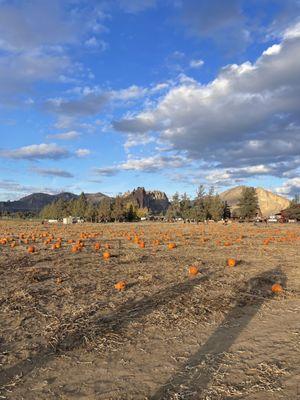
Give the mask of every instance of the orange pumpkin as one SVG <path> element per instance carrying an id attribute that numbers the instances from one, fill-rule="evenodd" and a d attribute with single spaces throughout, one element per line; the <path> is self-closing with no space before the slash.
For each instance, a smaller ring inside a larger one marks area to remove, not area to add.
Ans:
<path id="1" fill-rule="evenodd" d="M 169 243 L 168 245 L 168 249 L 173 249 L 177 247 L 175 243 Z"/>
<path id="2" fill-rule="evenodd" d="M 28 253 L 34 253 L 35 251 L 35 247 L 33 246 L 29 246 L 27 250 Z"/>
<path id="3" fill-rule="evenodd" d="M 119 290 L 117 291 L 121 291 L 125 290 L 127 285 L 125 281 L 120 281 L 118 282 L 114 285 L 115 289 Z"/>
<path id="4" fill-rule="evenodd" d="M 278 294 L 283 292 L 283 287 L 278 283 L 274 283 L 276 284 L 273 284 L 271 289 L 273 293 Z"/>
<path id="5" fill-rule="evenodd" d="M 195 276 L 199 273 L 199 269 L 195 266 L 191 266 L 190 268 L 189 266 L 189 275 L 191 276 Z"/>
<path id="6" fill-rule="evenodd" d="M 95 242 L 94 249 L 95 251 L 99 250 L 101 246 L 99 242 L 97 242 L 96 244 Z"/>
<path id="7" fill-rule="evenodd" d="M 145 248 L 145 242 L 141 241 L 139 244 L 140 249 L 141 248 Z"/>
<path id="8" fill-rule="evenodd" d="M 102 256 L 104 257 L 102 258 L 106 260 L 110 259 L 111 255 L 108 251 L 105 251 Z"/>
<path id="9" fill-rule="evenodd" d="M 229 258 L 227 261 L 227 266 L 232 267 L 236 266 L 236 260 L 232 258 Z"/>
<path id="10" fill-rule="evenodd" d="M 72 253 L 77 253 L 75 252 L 79 251 L 79 247 L 76 245 L 74 245 L 74 247 L 73 245 L 71 249 Z"/>

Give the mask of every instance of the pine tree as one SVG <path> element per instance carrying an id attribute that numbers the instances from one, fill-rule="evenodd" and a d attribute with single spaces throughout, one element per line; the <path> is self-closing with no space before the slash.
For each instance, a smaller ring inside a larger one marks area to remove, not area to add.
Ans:
<path id="1" fill-rule="evenodd" d="M 209 196 L 210 201 L 208 205 L 208 207 L 209 217 L 215 221 L 218 221 L 222 219 L 224 211 L 224 205 L 219 196 L 220 195 Z"/>
<path id="2" fill-rule="evenodd" d="M 238 206 L 238 210 L 241 217 L 241 218 L 246 219 L 250 219 L 256 216 L 257 213 L 259 209 L 258 200 L 255 188 L 251 187 L 245 187 L 242 192 L 242 195 L 239 201 Z"/>
<path id="3" fill-rule="evenodd" d="M 223 219 L 225 220 L 231 218 L 231 211 L 229 206 L 227 202 L 227 201 L 224 202 L 223 215 Z"/>
<path id="4" fill-rule="evenodd" d="M 86 211 L 88 204 L 87 199 L 84 193 L 82 192 L 78 198 L 74 201 L 73 205 L 73 209 L 72 211 L 74 216 L 81 218 L 84 218 L 86 213 Z"/>
<path id="5" fill-rule="evenodd" d="M 93 203 L 88 203 L 85 213 L 85 215 L 84 215 L 87 220 L 91 222 L 95 222 L 96 217 L 97 213 L 97 210 Z"/>
<path id="6" fill-rule="evenodd" d="M 113 217 L 115 221 L 120 221 L 124 219 L 125 210 L 124 209 L 123 200 L 121 196 L 119 194 L 115 199 L 112 209 L 112 217 Z"/>
<path id="7" fill-rule="evenodd" d="M 111 221 L 112 215 L 112 211 L 111 200 L 107 198 L 105 198 L 100 201 L 100 202 L 97 209 L 97 215 L 100 220 L 100 221 L 104 221 L 107 222 Z"/>
<path id="8" fill-rule="evenodd" d="M 179 194 L 177 191 L 173 196 L 171 202 L 171 203 L 167 211 L 166 215 L 168 219 L 175 219 L 181 217 L 180 201 Z"/>
<path id="9" fill-rule="evenodd" d="M 192 206 L 191 201 L 187 194 L 185 193 L 184 193 L 181 198 L 180 205 L 180 212 L 183 219 L 188 219 L 192 218 L 191 213 Z"/>
<path id="10" fill-rule="evenodd" d="M 200 185 L 197 190 L 197 193 L 196 198 L 194 202 L 194 211 L 193 213 L 195 218 L 197 222 L 206 220 L 207 218 L 206 207 L 205 198 L 206 194 L 205 189 L 203 185 Z"/>

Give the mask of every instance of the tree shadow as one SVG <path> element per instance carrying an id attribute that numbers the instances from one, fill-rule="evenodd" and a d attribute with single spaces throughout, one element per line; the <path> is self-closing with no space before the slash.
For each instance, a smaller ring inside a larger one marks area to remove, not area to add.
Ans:
<path id="1" fill-rule="evenodd" d="M 228 313 L 224 320 L 198 351 L 192 355 L 176 374 L 174 375 L 149 398 L 151 400 L 158 400 L 176 398 L 186 398 L 200 400 L 204 390 L 206 389 L 211 379 L 211 368 L 216 369 L 222 362 L 224 355 L 235 341 L 243 330 L 255 316 L 265 301 L 269 300 L 275 296 L 270 289 L 271 285 L 276 282 L 280 282 L 284 288 L 286 285 L 286 275 L 278 268 L 258 275 L 250 279 L 245 286 L 246 292 L 242 291 L 238 293 L 239 296 L 236 304 Z M 206 362 L 212 361 L 208 369 Z"/>
<path id="2" fill-rule="evenodd" d="M 119 307 L 115 312 L 99 318 L 98 310 L 103 310 L 104 305 L 102 304 L 95 310 L 89 312 L 72 321 L 64 321 L 61 323 L 62 329 L 57 331 L 57 341 L 46 347 L 28 359 L 24 360 L 13 366 L 0 371 L 0 386 L 5 386 L 14 378 L 18 377 L 20 378 L 25 376 L 35 369 L 45 365 L 59 354 L 70 351 L 83 345 L 87 336 L 94 336 L 104 335 L 111 331 L 115 332 L 119 331 L 135 320 L 143 317 L 184 293 L 188 292 L 195 286 L 209 280 L 213 273 L 206 273 L 192 280 L 190 280 L 170 286 L 165 291 L 156 292 L 153 296 L 145 297 L 140 300 L 129 300 Z M 66 330 L 66 327 L 71 325 L 75 325 L 75 329 Z"/>

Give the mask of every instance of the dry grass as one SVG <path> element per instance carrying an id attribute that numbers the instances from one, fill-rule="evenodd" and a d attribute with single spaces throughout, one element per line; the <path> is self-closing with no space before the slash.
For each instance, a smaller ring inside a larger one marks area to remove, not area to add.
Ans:
<path id="1" fill-rule="evenodd" d="M 295 398 L 297 369 L 296 364 L 300 365 L 299 348 L 299 322 L 296 317 L 299 308 L 300 226 L 282 225 L 259 227 L 243 224 L 223 225 L 157 224 L 159 223 L 55 226 L 44 226 L 37 223 L 15 223 L 1 221 L 0 226 L 0 262 L 0 320 L 1 324 L 0 351 L 2 398 L 15 399 L 67 399 L 76 398 L 99 399 L 213 399 L 246 398 L 267 399 L 268 394 L 276 393 L 284 399 Z M 72 254 L 70 239 L 84 243 L 81 251 Z M 275 296 L 271 290 L 273 283 L 280 283 L 284 288 L 283 294 Z M 119 293 L 113 286 L 120 280 L 126 280 L 127 289 Z M 189 277 L 188 270 L 191 265 L 198 266 L 200 273 L 193 278 Z M 237 259 L 237 265 L 231 268 L 226 265 L 227 258 Z M 103 260 L 102 254 L 105 249 L 111 253 L 110 260 Z M 26 253 L 29 245 L 35 246 L 35 254 Z M 138 247 L 136 236 L 145 243 L 145 248 Z M 61 248 L 52 249 L 52 244 L 61 242 Z M 93 250 L 96 242 L 102 244 L 99 251 Z M 176 249 L 168 249 L 168 243 L 176 243 Z"/>

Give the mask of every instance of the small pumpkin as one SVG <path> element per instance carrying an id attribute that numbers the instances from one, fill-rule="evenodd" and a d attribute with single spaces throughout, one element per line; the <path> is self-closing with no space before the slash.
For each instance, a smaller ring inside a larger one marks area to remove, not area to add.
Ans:
<path id="1" fill-rule="evenodd" d="M 34 253 L 35 251 L 35 247 L 33 246 L 29 246 L 27 250 L 28 253 Z"/>
<path id="2" fill-rule="evenodd" d="M 175 243 L 169 243 L 168 245 L 168 249 L 173 249 L 177 247 Z"/>
<path id="3" fill-rule="evenodd" d="M 189 271 L 188 271 L 190 276 L 195 276 L 199 273 L 199 269 L 195 266 L 191 266 L 189 267 Z"/>
<path id="4" fill-rule="evenodd" d="M 273 284 L 271 289 L 273 293 L 278 294 L 283 292 L 283 287 L 278 283 L 274 283 L 276 284 Z"/>
<path id="5" fill-rule="evenodd" d="M 235 267 L 237 263 L 235 259 L 234 258 L 231 258 L 227 259 L 227 266 L 231 267 Z"/>
<path id="6" fill-rule="evenodd" d="M 98 242 L 94 244 L 94 249 L 95 251 L 99 250 L 101 246 L 99 242 Z"/>
<path id="7" fill-rule="evenodd" d="M 115 289 L 119 290 L 117 291 L 121 291 L 125 290 L 127 285 L 125 281 L 120 281 L 118 282 L 114 285 Z"/>
<path id="8" fill-rule="evenodd" d="M 71 252 L 74 253 L 75 253 L 79 251 L 80 247 L 78 245 L 74 245 L 73 247 L 72 245 Z"/>
<path id="9" fill-rule="evenodd" d="M 110 259 L 111 255 L 108 251 L 105 251 L 102 256 L 104 257 L 102 258 L 106 260 Z"/>

